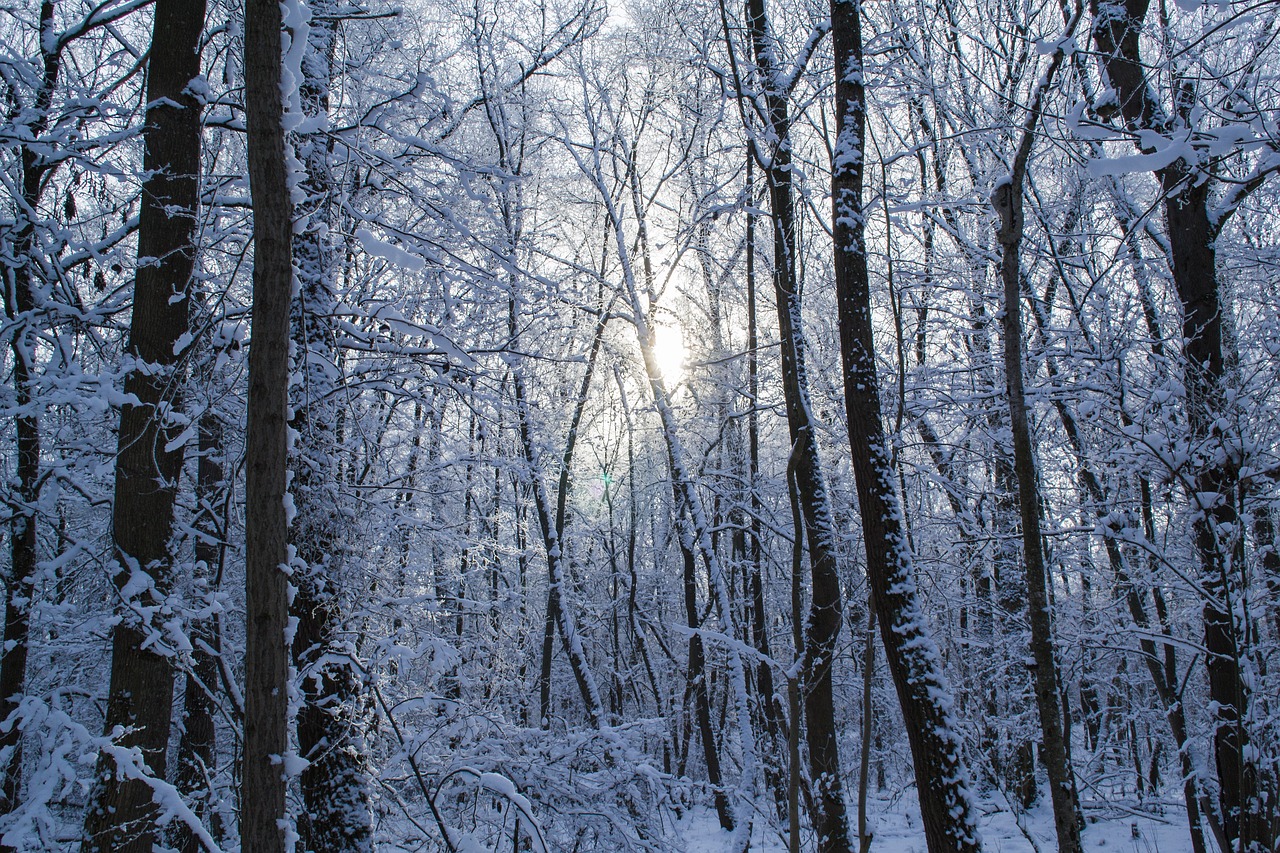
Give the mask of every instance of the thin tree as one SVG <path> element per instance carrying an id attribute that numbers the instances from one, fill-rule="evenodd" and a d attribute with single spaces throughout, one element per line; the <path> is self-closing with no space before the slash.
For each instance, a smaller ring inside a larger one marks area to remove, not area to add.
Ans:
<path id="1" fill-rule="evenodd" d="M 1003 317 L 1004 361 L 1020 515 L 1032 657 L 1034 664 L 1034 687 L 1042 738 L 1042 756 L 1048 776 L 1058 846 L 1061 853 L 1081 853 L 1080 806 L 1065 733 L 1065 716 L 1052 637 L 1052 619 L 1047 588 L 1048 578 L 1040 521 L 1041 498 L 1023 377 L 1020 250 L 1024 228 L 1023 193 L 1034 137 L 1047 93 L 1064 56 L 1058 47 L 1037 86 L 1008 176 L 998 180 L 991 199 L 999 218 L 997 238 L 1001 248 L 1001 275 L 1004 297 Z M 1065 38 L 1069 38 L 1080 18 L 1079 11 L 1069 22 Z"/>
<path id="2" fill-rule="evenodd" d="M 4 646 L 0 656 L 0 721 L 9 720 L 18 709 L 26 681 L 31 605 L 33 597 L 37 559 L 36 507 L 40 491 L 40 418 L 35 396 L 38 287 L 35 278 L 36 214 L 47 176 L 56 164 L 40 156 L 34 145 L 23 145 L 19 154 L 21 165 L 21 199 L 13 225 L 12 256 L 4 265 L 4 302 L 6 323 L 12 324 L 10 344 L 13 360 L 15 463 L 15 486 L 10 525 L 10 566 L 5 582 Z M 27 114 L 35 118 L 26 129 L 35 140 L 49 127 L 49 114 L 62 63 L 61 47 L 55 27 L 53 0 L 45 0 L 40 5 L 39 32 L 41 75 L 30 103 L 24 103 L 15 91 L 13 115 Z M 22 781 L 21 731 L 15 720 L 0 732 L 0 752 L 3 756 L 3 778 L 0 782 L 0 811 L 7 813 L 17 807 Z"/>
<path id="3" fill-rule="evenodd" d="M 832 0 L 831 18 L 835 68 L 836 132 L 832 182 L 835 275 L 848 432 L 863 529 L 871 597 L 910 742 L 926 840 L 931 853 L 975 853 L 981 849 L 959 736 L 953 717 L 950 689 L 943 676 L 940 655 L 931 638 L 919 602 L 883 427 L 874 349 L 862 198 L 864 167 L 866 104 L 859 0 Z"/>
<path id="4" fill-rule="evenodd" d="M 191 664 L 186 676 L 175 782 L 180 794 L 195 802 L 192 810 L 208 824 L 213 816 L 213 791 L 211 783 L 217 764 L 215 715 L 218 660 L 222 653 L 219 629 L 214 617 L 206 617 L 195 622 L 191 629 Z M 221 579 L 226 551 L 224 506 L 228 496 L 224 465 L 225 443 L 222 416 L 211 404 L 198 422 L 198 453 L 195 500 L 195 516 L 192 521 L 195 563 L 192 583 L 198 594 L 212 600 Z M 192 828 L 183 823 L 177 829 L 177 844 L 181 853 L 199 853 L 203 844 Z M 199 373 L 207 380 L 212 372 L 207 362 Z M 225 829 L 219 822 L 217 836 Z"/>
<path id="5" fill-rule="evenodd" d="M 764 140 L 751 140 L 751 151 L 766 180 L 773 237 L 773 280 L 781 348 L 782 388 L 792 449 L 790 466 L 803 518 L 803 527 L 809 558 L 812 599 L 807 619 L 802 668 L 805 728 L 814 795 L 813 824 L 822 853 L 843 853 L 851 849 L 835 722 L 832 677 L 836 642 L 841 628 L 843 599 L 840 589 L 833 515 L 820 457 L 809 387 L 808 347 L 802 323 L 801 278 L 797 268 L 796 219 L 792 175 L 794 169 L 789 108 L 790 90 L 826 31 L 825 23 L 815 27 L 791 70 L 779 66 L 779 52 L 763 0 L 747 0 L 745 11 L 757 79 L 761 85 L 764 108 L 757 111 L 765 129 Z M 727 15 L 722 5 L 721 12 L 728 38 Z M 791 720 L 792 727 L 800 727 L 800 720 Z"/>

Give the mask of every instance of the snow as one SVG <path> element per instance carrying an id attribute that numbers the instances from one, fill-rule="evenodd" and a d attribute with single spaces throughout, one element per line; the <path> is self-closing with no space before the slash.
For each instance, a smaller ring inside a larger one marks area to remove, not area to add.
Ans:
<path id="1" fill-rule="evenodd" d="M 1082 834 L 1083 853 L 1191 853 L 1185 814 L 1181 809 L 1169 808 L 1162 815 L 1129 814 L 1114 808 L 1086 814 L 1086 827 Z M 1050 853 L 1057 848 L 1052 812 L 1045 794 L 1030 812 L 1015 815 L 1002 800 L 999 805 L 988 800 L 977 803 L 978 824 L 985 853 Z M 910 790 L 873 795 L 868 805 L 868 828 L 873 833 L 872 853 L 928 853 L 914 793 Z M 677 820 L 673 847 L 685 853 L 732 853 L 732 835 L 719 827 L 713 808 L 697 807 Z M 757 853 L 787 853 L 785 831 L 758 820 L 753 830 L 751 850 Z M 856 807 L 850 809 L 850 832 L 857 847 Z M 806 823 L 804 842 L 812 843 Z"/>
<path id="2" fill-rule="evenodd" d="M 365 252 L 381 258 L 402 269 L 415 272 L 420 271 L 425 267 L 425 260 L 394 245 L 378 238 L 365 228 L 358 228 L 355 234 Z"/>

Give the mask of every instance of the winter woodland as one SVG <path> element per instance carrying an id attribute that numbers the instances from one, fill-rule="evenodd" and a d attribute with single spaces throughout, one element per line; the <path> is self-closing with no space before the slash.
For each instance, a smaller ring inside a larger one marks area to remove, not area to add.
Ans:
<path id="1" fill-rule="evenodd" d="M 0 7 L 0 221 L 4 642 L 0 657 L 0 851 L 441 851 L 937 853 L 989 851 L 1277 853 L 1280 831 L 1280 3 L 1268 0 L 414 0 L 13 0 Z"/>

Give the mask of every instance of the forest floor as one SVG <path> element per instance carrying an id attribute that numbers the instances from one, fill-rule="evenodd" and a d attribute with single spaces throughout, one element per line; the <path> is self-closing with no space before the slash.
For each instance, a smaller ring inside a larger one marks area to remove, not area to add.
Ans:
<path id="1" fill-rule="evenodd" d="M 1189 853 L 1191 846 L 1187 830 L 1185 812 L 1179 807 L 1166 807 L 1162 815 L 1144 815 L 1121 807 L 1086 810 L 1087 826 L 1083 835 L 1084 853 Z M 980 826 L 984 853 L 1051 853 L 1057 849 L 1051 810 L 1046 802 L 1020 815 L 989 801 L 980 801 Z M 908 793 L 891 800 L 872 800 L 869 811 L 874 837 L 869 853 L 927 853 L 915 797 Z M 714 810 L 698 808 L 677 825 L 686 853 L 721 853 L 731 848 L 731 835 L 718 827 Z M 751 849 L 755 853 L 786 853 L 786 842 L 774 826 L 756 826 Z"/>

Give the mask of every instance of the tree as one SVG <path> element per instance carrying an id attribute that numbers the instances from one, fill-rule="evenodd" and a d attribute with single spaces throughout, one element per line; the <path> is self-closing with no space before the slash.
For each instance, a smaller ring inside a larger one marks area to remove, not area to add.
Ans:
<path id="1" fill-rule="evenodd" d="M 121 410 L 113 517 L 115 564 L 113 580 L 121 598 L 121 619 L 112 632 L 111 679 L 105 725 L 117 747 L 101 756 L 98 789 L 85 821 L 86 850 L 149 851 L 156 841 L 156 806 L 149 774 L 164 780 L 173 700 L 174 672 L 168 629 L 162 621 L 174 578 L 172 540 L 175 500 L 183 456 L 180 422 L 174 415 L 183 383 L 179 366 L 189 333 L 192 273 L 195 260 L 200 153 L 201 107 L 194 82 L 199 76 L 199 45 L 205 18 L 205 0 L 159 0 L 156 8 L 148 75 L 142 204 L 138 236 L 139 259 L 127 353 L 137 361 L 125 378 L 124 393 L 132 398 Z"/>
<path id="2" fill-rule="evenodd" d="M 766 141 L 750 139 L 750 150 L 766 178 L 773 236 L 773 279 L 781 347 L 782 387 L 792 448 L 788 469 L 802 513 L 810 566 L 812 595 L 804 646 L 803 697 L 809 760 L 815 791 L 813 820 L 821 852 L 836 853 L 850 849 L 834 711 L 832 675 L 837 639 L 841 630 L 843 593 L 840 588 L 833 514 L 819 453 L 808 372 L 809 348 L 803 326 L 801 296 L 802 278 L 797 269 L 796 217 L 792 186 L 794 168 L 788 100 L 796 80 L 828 28 L 825 22 L 814 28 L 792 70 L 780 68 L 780 49 L 771 31 L 763 0 L 749 0 L 745 11 L 763 107 L 756 110 Z M 720 6 L 728 37 L 727 14 Z"/>
<path id="3" fill-rule="evenodd" d="M 921 611 L 882 423 L 873 339 L 862 199 L 866 116 L 860 3 L 856 0 L 837 0 L 830 6 L 836 74 L 836 137 L 832 171 L 833 236 L 845 407 L 864 538 L 871 595 L 910 741 L 926 838 L 931 852 L 980 850 L 963 756 L 941 663 Z"/>
<path id="4" fill-rule="evenodd" d="M 40 418 L 33 387 L 36 362 L 35 342 L 39 291 L 34 273 L 35 217 L 47 173 L 54 167 L 41 159 L 33 146 L 23 145 L 21 151 L 21 193 L 12 234 L 12 253 L 5 263 L 5 318 L 16 326 L 11 333 L 15 414 L 16 486 L 11 515 L 9 572 L 5 584 L 4 648 L 0 658 L 0 711 L 9 722 L 16 711 L 25 685 L 30 631 L 30 614 L 37 559 L 36 505 L 40 488 Z M 28 131 L 33 139 L 48 129 L 50 107 L 61 66 L 61 47 L 55 31 L 54 0 L 46 0 L 40 7 L 38 37 L 42 69 L 29 106 L 14 92 L 14 113 L 31 116 Z M 6 812 L 16 807 L 21 786 L 21 733 L 14 719 L 0 735 L 0 748 L 3 752 L 3 777 L 0 792 Z"/>
<path id="5" fill-rule="evenodd" d="M 1174 66 L 1171 109 L 1159 103 L 1144 64 L 1140 40 L 1150 6 L 1146 0 L 1123 3 L 1093 0 L 1090 7 L 1094 20 L 1093 34 L 1105 80 L 1113 87 L 1114 100 L 1108 112 L 1121 120 L 1140 151 L 1148 157 L 1161 189 L 1173 281 L 1182 309 L 1182 360 L 1188 438 L 1197 457 L 1194 470 L 1184 478 L 1195 517 L 1193 526 L 1203 598 L 1202 621 L 1210 697 L 1213 703 L 1214 747 L 1222 825 L 1228 843 L 1240 851 L 1272 848 L 1280 836 L 1280 816 L 1275 809 L 1276 789 L 1272 756 L 1264 756 L 1251 730 L 1251 690 L 1243 661 L 1251 656 L 1249 630 L 1237 617 L 1233 603 L 1243 590 L 1238 551 L 1240 518 L 1235 497 L 1241 487 L 1239 455 L 1221 449 L 1230 439 L 1219 423 L 1228 414 L 1229 374 L 1225 300 L 1218 279 L 1218 242 L 1229 219 L 1280 165 L 1267 158 L 1220 190 L 1209 153 L 1192 144 L 1184 150 L 1169 147 L 1193 125 L 1194 85 Z M 1241 121 L 1240 104 L 1232 103 L 1227 117 Z"/>
<path id="6" fill-rule="evenodd" d="M 998 180 L 991 201 L 999 217 L 997 237 L 1001 247 L 1001 275 L 1004 288 L 1003 332 L 1005 370 L 1020 514 L 1036 700 L 1042 736 L 1042 759 L 1047 769 L 1059 849 L 1068 853 L 1080 853 L 1082 816 L 1074 776 L 1070 764 L 1064 716 L 1070 712 L 1063 708 L 1047 587 L 1048 579 L 1040 521 L 1041 498 L 1023 377 L 1021 302 L 1023 293 L 1020 248 L 1024 232 L 1023 189 L 1045 96 L 1063 59 L 1063 49 L 1057 48 L 1036 89 L 1007 178 Z M 1070 37 L 1080 16 L 1076 14 L 1068 24 L 1066 38 Z"/>
<path id="7" fill-rule="evenodd" d="M 290 492 L 296 513 L 289 533 L 293 552 L 291 579 L 297 590 L 290 609 L 298 621 L 291 649 L 303 699 L 297 713 L 298 752 L 305 763 L 299 781 L 305 806 L 298 820 L 298 833 L 304 849 L 320 851 L 362 851 L 370 849 L 372 826 L 361 715 L 361 680 L 355 650 L 343 632 L 349 593 L 349 543 L 345 520 L 352 515 L 343 469 L 343 384 L 335 328 L 339 252 L 333 244 L 337 183 L 334 172 L 335 146 L 328 133 L 342 10 L 333 4 L 313 3 L 310 22 L 291 22 L 293 38 L 303 38 L 297 97 L 289 123 L 302 125 L 289 138 L 302 165 L 293 244 L 298 290 L 292 313 L 295 400 L 290 427 L 298 436 L 289 458 Z"/>
<path id="8" fill-rule="evenodd" d="M 250 345 L 246 475 L 245 542 L 246 566 L 245 730 L 242 766 L 243 789 L 240 834 L 242 849 L 275 853 L 285 851 L 285 798 L 287 775 L 293 771 L 288 761 L 288 699 L 289 665 L 286 638 L 289 612 L 286 483 L 288 418 L 289 328 L 293 274 L 291 246 L 293 216 L 286 168 L 281 85 L 281 6 L 273 0 L 246 0 L 244 56 L 249 175 L 254 210 L 253 327 Z"/>

